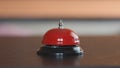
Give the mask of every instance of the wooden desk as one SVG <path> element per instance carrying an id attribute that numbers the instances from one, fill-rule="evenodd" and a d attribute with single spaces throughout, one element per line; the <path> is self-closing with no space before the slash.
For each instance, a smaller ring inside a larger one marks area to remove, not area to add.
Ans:
<path id="1" fill-rule="evenodd" d="M 44 58 L 36 54 L 37 48 L 38 50 L 41 45 L 40 42 L 41 41 L 41 37 L 0 37 L 0 66 L 119 66 L 120 64 L 120 36 L 104 36 L 100 37 L 80 37 L 81 39 L 81 47 L 83 48 L 85 52 L 83 57 L 79 58 L 80 57 L 74 57 L 70 59 L 63 59 L 57 60 L 49 58 Z"/>

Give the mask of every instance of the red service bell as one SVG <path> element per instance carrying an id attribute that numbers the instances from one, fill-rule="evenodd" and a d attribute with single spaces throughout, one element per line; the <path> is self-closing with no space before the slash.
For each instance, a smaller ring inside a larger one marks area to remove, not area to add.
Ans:
<path id="1" fill-rule="evenodd" d="M 68 56 L 72 55 L 70 56 L 78 55 L 82 55 L 83 54 L 83 50 L 80 48 L 79 43 L 80 45 L 80 40 L 77 34 L 73 31 L 69 29 L 65 28 L 63 28 L 63 23 L 60 19 L 59 26 L 60 27 L 51 29 L 50 30 L 46 32 L 42 40 L 42 44 L 44 44 L 44 46 L 40 47 L 39 51 L 37 52 L 39 56 L 40 55 L 44 55 L 59 56 Z"/>

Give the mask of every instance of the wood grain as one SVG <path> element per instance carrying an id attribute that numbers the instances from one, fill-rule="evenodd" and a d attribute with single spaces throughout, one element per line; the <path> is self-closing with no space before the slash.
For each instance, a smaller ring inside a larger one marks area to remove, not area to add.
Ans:
<path id="1" fill-rule="evenodd" d="M 80 37 L 81 41 L 81 45 L 80 45 L 84 50 L 84 55 L 85 56 L 77 58 L 79 57 L 72 58 L 70 57 L 66 59 L 57 60 L 54 58 L 52 59 L 49 55 L 48 58 L 42 57 L 37 55 L 36 53 L 40 46 L 42 46 L 40 42 L 42 38 L 40 37 L 0 37 L 0 66 L 3 67 L 1 66 L 13 67 L 18 66 L 16 67 L 23 66 L 35 67 L 42 66 L 74 66 L 119 66 L 120 64 L 120 36 L 91 36 L 87 37 Z"/>

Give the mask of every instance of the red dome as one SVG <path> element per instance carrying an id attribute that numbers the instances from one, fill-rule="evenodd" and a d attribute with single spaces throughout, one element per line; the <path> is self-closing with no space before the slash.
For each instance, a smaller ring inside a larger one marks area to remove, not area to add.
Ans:
<path id="1" fill-rule="evenodd" d="M 63 28 L 64 29 L 57 28 L 56 28 L 49 30 L 44 36 L 42 42 L 43 44 L 48 45 L 58 45 L 60 46 L 65 45 L 63 46 L 67 45 L 65 46 L 70 45 L 76 45 L 80 43 L 78 35 L 74 32 L 72 30 Z"/>

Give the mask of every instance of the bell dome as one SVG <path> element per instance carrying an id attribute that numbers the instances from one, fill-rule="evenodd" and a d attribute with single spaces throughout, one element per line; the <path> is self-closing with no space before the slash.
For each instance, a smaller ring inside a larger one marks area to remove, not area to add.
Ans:
<path id="1" fill-rule="evenodd" d="M 80 44 L 79 38 L 77 34 L 73 31 L 69 29 L 65 28 L 60 29 L 62 28 L 55 28 L 53 29 L 52 29 L 45 33 L 44 38 L 43 36 L 42 44 L 49 45 L 57 45 L 61 46 L 74 45 Z"/>

